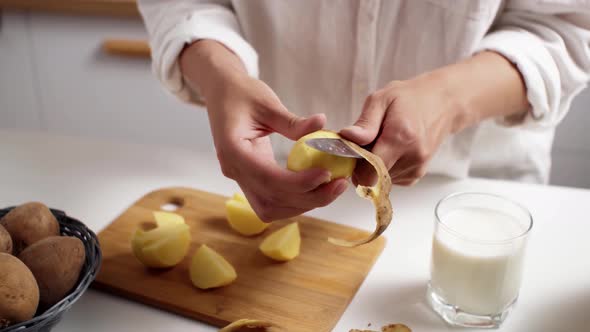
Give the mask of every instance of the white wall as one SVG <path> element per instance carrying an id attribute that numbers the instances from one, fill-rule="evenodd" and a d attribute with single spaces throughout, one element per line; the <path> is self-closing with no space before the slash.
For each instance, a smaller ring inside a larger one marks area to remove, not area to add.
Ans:
<path id="1" fill-rule="evenodd" d="M 102 41 L 109 38 L 148 39 L 140 19 L 94 17 L 14 12 L 4 12 L 0 32 L 0 127 L 13 128 L 41 128 L 48 131 L 74 135 L 81 135 L 144 143 L 154 143 L 180 145 L 197 149 L 213 149 L 206 113 L 200 108 L 178 102 L 174 97 L 166 93 L 151 73 L 149 60 L 111 56 L 104 54 L 100 48 Z"/>
<path id="2" fill-rule="evenodd" d="M 205 111 L 196 107 L 183 104 L 164 92 L 151 73 L 149 60 L 123 58 L 104 55 L 99 48 L 102 41 L 107 38 L 137 38 L 146 39 L 146 34 L 140 19 L 109 18 L 16 12 L 3 12 L 0 24 L 0 128 L 32 128 L 67 134 L 99 137 L 136 142 L 178 145 L 199 150 L 212 150 L 213 146 Z M 553 154 L 552 183 L 555 184 L 590 188 L 590 128 L 590 88 L 574 101 L 571 112 L 557 131 Z"/>
<path id="3" fill-rule="evenodd" d="M 16 13 L 8 15 L 3 15 L 0 20 L 0 127 L 41 128 L 41 116 L 37 99 L 36 73 L 34 69 L 34 62 L 30 51 L 31 43 L 28 15 L 21 13 Z"/>

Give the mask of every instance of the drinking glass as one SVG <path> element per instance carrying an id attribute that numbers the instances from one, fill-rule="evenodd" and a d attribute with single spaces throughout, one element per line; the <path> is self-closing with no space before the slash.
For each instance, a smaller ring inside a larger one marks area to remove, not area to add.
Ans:
<path id="1" fill-rule="evenodd" d="M 432 309 L 451 325 L 487 328 L 498 328 L 514 307 L 518 297 L 522 276 L 523 262 L 526 244 L 534 221 L 529 211 L 518 203 L 497 195 L 482 193 L 457 193 L 446 197 L 437 204 L 434 212 L 435 218 L 431 265 L 431 276 L 428 287 L 427 298 Z"/>

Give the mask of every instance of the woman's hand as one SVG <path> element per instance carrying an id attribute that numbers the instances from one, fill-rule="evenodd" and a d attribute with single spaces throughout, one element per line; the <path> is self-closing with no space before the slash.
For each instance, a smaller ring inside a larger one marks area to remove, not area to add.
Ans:
<path id="1" fill-rule="evenodd" d="M 288 111 L 271 89 L 262 81 L 249 77 L 235 60 L 239 61 L 231 52 L 215 42 L 206 41 L 205 47 L 212 47 L 208 50 L 194 50 L 195 54 L 191 55 L 190 45 L 181 58 L 181 67 L 186 80 L 195 85 L 206 99 L 207 110 L 216 150 L 223 174 L 237 182 L 247 197 L 251 205 L 262 220 L 268 221 L 296 216 L 314 208 L 327 205 L 345 191 L 347 184 L 345 180 L 341 179 L 326 183 L 330 177 L 329 171 L 317 169 L 300 172 L 292 172 L 278 165 L 275 160 L 268 135 L 275 132 L 295 140 L 308 133 L 321 129 L 324 125 L 326 120 L 324 115 L 317 115 L 307 118 L 298 117 Z M 227 63 L 218 63 L 225 56 Z M 211 52 L 209 56 L 204 54 L 199 52 Z M 204 81 L 196 77 L 205 77 Z"/>
<path id="2" fill-rule="evenodd" d="M 434 79 L 429 77 L 421 77 L 414 80 L 404 81 L 393 81 L 367 98 L 360 117 L 353 126 L 344 129 L 340 132 L 342 136 L 355 142 L 360 145 L 368 145 L 374 142 L 372 152 L 381 157 L 389 171 L 393 183 L 404 185 L 412 184 L 425 175 L 427 164 L 441 143 L 453 130 L 454 117 L 462 107 L 455 102 L 445 92 L 445 87 Z M 365 184 L 373 183 L 373 171 L 370 165 L 362 162 L 357 168 L 355 174 L 355 181 Z"/>
<path id="3" fill-rule="evenodd" d="M 521 119 L 525 114 L 528 106 L 524 84 L 517 70 L 504 57 L 492 52 L 484 52 L 457 64 L 451 65 L 406 81 L 393 81 L 367 98 L 360 117 L 353 126 L 341 130 L 340 135 L 360 145 L 373 145 L 372 152 L 380 156 L 389 170 L 393 183 L 403 185 L 412 185 L 425 175 L 428 162 L 446 137 L 486 118 L 505 116 Z M 364 184 L 374 183 L 374 173 L 369 164 L 360 163 L 355 172 L 354 181 Z"/>

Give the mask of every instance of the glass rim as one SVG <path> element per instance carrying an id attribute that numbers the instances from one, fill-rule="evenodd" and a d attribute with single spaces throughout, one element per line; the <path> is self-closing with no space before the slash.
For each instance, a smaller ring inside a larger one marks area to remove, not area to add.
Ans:
<path id="1" fill-rule="evenodd" d="M 435 207 L 434 212 L 437 225 L 443 227 L 448 232 L 460 239 L 481 244 L 487 244 L 494 245 L 507 244 L 519 239 L 527 236 L 530 232 L 533 226 L 534 221 L 531 212 L 526 207 L 514 200 L 510 199 L 498 194 L 479 192 L 462 191 L 449 194 L 438 201 Z M 524 212 L 526 214 L 528 221 L 528 227 L 521 233 L 515 236 L 506 239 L 498 240 L 483 240 L 467 236 L 457 231 L 448 225 L 444 223 L 439 214 L 439 209 L 442 204 L 452 198 L 463 196 L 467 195 L 477 195 L 491 197 L 503 200 L 513 205 Z"/>

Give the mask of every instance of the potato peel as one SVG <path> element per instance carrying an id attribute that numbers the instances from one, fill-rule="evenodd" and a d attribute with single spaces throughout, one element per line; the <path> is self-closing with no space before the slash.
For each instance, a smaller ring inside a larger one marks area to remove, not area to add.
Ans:
<path id="1" fill-rule="evenodd" d="M 381 330 L 383 332 L 412 332 L 412 330 L 410 328 L 403 324 L 389 324 L 391 325 L 383 326 Z"/>
<path id="2" fill-rule="evenodd" d="M 410 328 L 403 324 L 391 324 L 384 326 L 381 328 L 381 332 L 413 332 Z M 368 330 L 363 330 L 353 329 L 348 332 L 376 332 L 378 331 Z"/>
<path id="3" fill-rule="evenodd" d="M 392 218 L 392 210 L 391 203 L 389 199 L 389 194 L 392 187 L 391 179 L 388 170 L 380 157 L 364 149 L 355 143 L 342 139 L 345 144 L 361 156 L 374 167 L 378 177 L 377 183 L 373 186 L 366 186 L 358 185 L 355 192 L 361 197 L 371 200 L 376 210 L 376 227 L 373 233 L 368 237 L 364 239 L 354 240 L 346 240 L 342 239 L 328 238 L 328 241 L 333 244 L 346 247 L 356 247 L 371 242 L 381 235 L 386 230 L 390 223 Z"/>
<path id="4" fill-rule="evenodd" d="M 219 332 L 236 332 L 241 331 L 245 329 L 252 329 L 265 330 L 268 328 L 276 326 L 272 322 L 250 319 L 240 319 L 232 323 L 219 330 Z"/>

